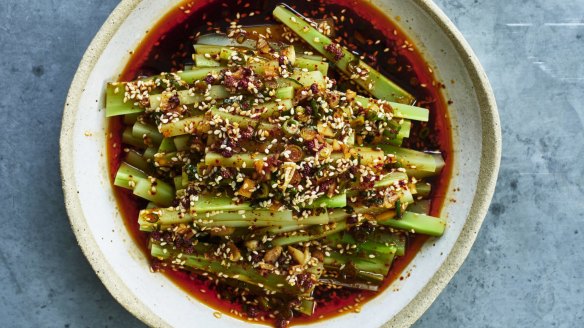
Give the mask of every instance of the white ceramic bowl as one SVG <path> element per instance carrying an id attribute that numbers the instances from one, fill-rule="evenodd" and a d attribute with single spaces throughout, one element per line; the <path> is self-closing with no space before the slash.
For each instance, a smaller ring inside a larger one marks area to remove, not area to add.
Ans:
<path id="1" fill-rule="evenodd" d="M 72 226 L 82 249 L 96 272 L 107 288 L 120 303 L 141 320 L 152 326 L 195 327 L 244 327 L 248 323 L 224 316 L 219 320 L 213 316 L 214 310 L 192 298 L 162 275 L 150 273 L 147 261 L 129 236 L 116 205 L 107 173 L 106 142 L 106 121 L 103 110 L 104 86 L 106 82 L 116 80 L 129 58 L 129 51 L 133 50 L 149 29 L 179 1 L 176 0 L 124 0 L 109 17 L 87 50 L 71 86 L 64 112 L 61 136 L 61 166 L 66 205 Z M 320 327 L 348 327 L 409 326 L 427 309 L 461 265 L 474 241 L 487 210 L 494 190 L 500 158 L 501 137 L 498 115 L 494 98 L 486 76 L 467 43 L 446 16 L 430 0 L 375 0 L 375 4 L 391 17 L 401 16 L 400 24 L 435 69 L 438 79 L 446 81 L 455 80 L 455 84 L 448 86 L 448 97 L 455 100 L 450 110 L 453 131 L 454 167 L 447 199 L 456 198 L 456 202 L 446 202 L 442 214 L 449 222 L 445 235 L 434 242 L 427 243 L 407 268 L 411 275 L 366 304 L 359 314 L 352 313 L 313 324 Z"/>

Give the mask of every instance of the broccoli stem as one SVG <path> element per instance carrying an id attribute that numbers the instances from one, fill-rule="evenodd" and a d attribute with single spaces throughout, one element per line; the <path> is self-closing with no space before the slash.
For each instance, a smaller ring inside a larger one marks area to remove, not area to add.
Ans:
<path id="1" fill-rule="evenodd" d="M 408 178 L 408 177 L 406 173 L 400 172 L 394 172 L 390 173 L 379 181 L 375 182 L 374 187 L 377 188 L 387 187 L 393 185 L 397 184 L 401 181 L 405 181 L 407 184 Z"/>
<path id="2" fill-rule="evenodd" d="M 282 5 L 275 7 L 273 13 L 274 17 L 290 28 L 296 34 L 321 54 L 337 66 L 339 70 L 352 78 L 352 80 L 374 96 L 381 99 L 398 101 L 404 103 L 411 104 L 414 100 L 413 96 L 391 81 L 374 69 L 360 60 L 359 57 L 340 45 L 336 44 L 328 37 L 322 34 L 310 24 L 301 16 L 296 14 Z M 365 76 L 354 78 L 357 68 L 362 71 L 369 72 Z M 329 51 L 327 47 L 338 47 L 339 53 Z"/>
<path id="3" fill-rule="evenodd" d="M 316 199 L 310 204 L 302 206 L 304 208 L 309 208 L 313 209 L 318 208 L 341 208 L 346 206 L 347 204 L 346 193 L 335 195 L 331 197 L 325 196 L 320 197 Z"/>
<path id="4" fill-rule="evenodd" d="M 139 180 L 146 179 L 147 175 L 142 171 L 137 168 L 130 165 L 128 163 L 122 162 L 116 174 L 114 181 L 114 185 L 120 187 L 131 190 L 133 190 Z"/>
<path id="5" fill-rule="evenodd" d="M 385 159 L 385 156 L 382 150 L 378 150 L 366 147 L 353 147 L 349 149 L 349 155 L 355 158 L 359 158 L 360 164 L 362 165 L 371 166 L 383 163 Z M 335 159 L 340 159 L 346 156 L 342 153 L 332 153 L 331 158 Z"/>
<path id="6" fill-rule="evenodd" d="M 218 100 L 227 98 L 232 95 L 226 90 L 224 86 L 218 85 L 212 85 L 205 94 L 200 93 L 196 93 L 191 90 L 181 90 L 176 92 L 176 96 L 177 96 L 181 105 L 187 105 L 198 104 L 204 101 L 209 97 L 212 99 Z M 161 102 L 164 97 L 169 97 L 175 94 L 173 93 L 163 93 L 161 94 L 151 94 L 149 97 L 150 108 L 154 110 L 159 108 Z"/>
<path id="7" fill-rule="evenodd" d="M 399 256 L 403 256 L 405 253 L 405 236 L 383 231 L 376 231 L 375 233 L 367 237 L 367 240 L 359 243 L 351 234 L 343 232 L 327 236 L 326 239 L 326 243 L 334 247 L 338 245 L 354 245 L 357 247 L 352 249 L 352 251 L 357 252 L 372 253 L 381 256 L 391 253 L 394 253 Z"/>
<path id="8" fill-rule="evenodd" d="M 389 101 L 385 101 L 368 98 L 360 95 L 357 95 L 354 100 L 356 102 L 366 109 L 369 110 L 379 110 L 379 106 L 388 105 L 391 107 L 394 117 L 419 121 L 427 122 L 429 119 L 429 109 Z"/>
<path id="9" fill-rule="evenodd" d="M 114 116 L 131 114 L 140 113 L 144 111 L 144 109 L 140 107 L 138 103 L 131 99 L 125 99 L 125 84 L 117 82 L 112 83 L 108 83 L 106 87 L 106 117 L 110 117 Z"/>
<path id="10" fill-rule="evenodd" d="M 328 75 L 328 70 L 329 66 L 328 62 L 323 61 L 319 60 L 316 60 L 304 57 L 296 57 L 295 66 L 302 69 L 306 69 L 310 71 L 319 71 L 324 76 Z"/>
<path id="11" fill-rule="evenodd" d="M 122 141 L 123 143 L 134 147 L 138 149 L 144 149 L 147 147 L 142 137 L 139 138 L 134 136 L 132 131 L 132 127 L 128 126 L 124 130 L 122 134 Z"/>
<path id="12" fill-rule="evenodd" d="M 159 153 L 163 153 L 176 152 L 177 150 L 174 144 L 173 138 L 171 137 L 165 137 L 167 138 L 163 138 L 159 146 L 158 151 Z"/>
<path id="13" fill-rule="evenodd" d="M 175 194 L 174 188 L 163 181 L 148 176 L 143 172 L 131 166 L 126 163 L 122 163 L 116 174 L 114 185 L 124 188 L 132 190 L 135 195 L 155 203 L 160 206 L 170 206 L 174 198 Z"/>
<path id="14" fill-rule="evenodd" d="M 350 262 L 359 271 L 369 273 L 368 277 L 373 277 L 382 280 L 388 273 L 395 254 L 395 248 L 393 252 L 389 252 L 385 258 L 373 258 L 363 255 L 363 256 L 342 254 L 338 252 L 329 252 L 327 256 L 324 259 L 324 263 L 325 267 L 330 267 L 337 268 L 348 265 Z"/>
<path id="15" fill-rule="evenodd" d="M 126 154 L 124 161 L 130 165 L 144 172 L 148 171 L 150 167 L 150 166 L 146 159 L 139 153 L 135 150 L 134 149 L 130 149 Z"/>
<path id="16" fill-rule="evenodd" d="M 433 174 L 438 174 L 442 167 L 438 167 L 435 157 L 431 154 L 426 153 L 414 150 L 387 145 L 379 145 L 378 147 L 387 155 L 392 155 L 396 157 L 397 162 L 401 164 L 404 168 L 416 170 L 429 172 Z"/>
<path id="17" fill-rule="evenodd" d="M 201 116 L 196 116 L 185 118 L 181 120 L 174 122 L 169 123 L 161 124 L 159 128 L 160 133 L 165 137 L 181 136 L 197 132 L 198 131 L 206 132 L 208 129 L 205 118 L 202 114 Z"/>
<path id="18" fill-rule="evenodd" d="M 142 115 L 142 113 L 135 113 L 131 114 L 127 114 L 123 116 L 123 121 L 124 125 L 133 125 L 137 120 L 140 115 Z"/>
<path id="19" fill-rule="evenodd" d="M 332 234 L 342 231 L 347 229 L 348 225 L 345 220 L 340 222 L 337 222 L 326 225 L 319 226 L 315 230 L 317 231 L 313 231 L 301 233 L 291 233 L 290 235 L 277 237 L 272 242 L 273 245 L 280 246 L 288 245 L 303 242 L 320 239 Z"/>
<path id="20" fill-rule="evenodd" d="M 186 151 L 190 149 L 190 144 L 191 136 L 189 135 L 180 135 L 182 136 L 177 136 L 173 138 L 174 146 L 175 144 L 175 149 L 178 151 Z"/>
<path id="21" fill-rule="evenodd" d="M 333 285 L 347 288 L 354 289 L 369 291 L 374 291 L 374 292 L 379 290 L 379 282 L 375 281 L 373 284 L 365 281 L 360 281 L 355 279 L 351 279 L 350 281 L 341 280 L 337 277 L 333 278 L 334 277 L 322 277 L 318 280 L 324 284 Z"/>
<path id="22" fill-rule="evenodd" d="M 132 133 L 135 138 L 141 138 L 144 140 L 149 140 L 152 144 L 156 145 L 160 145 L 164 136 L 158 131 L 157 127 L 150 125 L 144 124 L 137 121 L 133 126 Z"/>
<path id="23" fill-rule="evenodd" d="M 428 215 L 415 213 L 407 211 L 402 214 L 401 219 L 394 218 L 390 218 L 383 220 L 378 220 L 379 224 L 415 233 L 439 237 L 443 235 L 447 223 L 442 218 L 434 217 Z"/>
<path id="24" fill-rule="evenodd" d="M 416 195 L 417 196 L 425 198 L 429 197 L 429 196 L 431 192 L 431 184 L 423 182 L 419 182 L 415 184 L 415 188 L 417 192 Z"/>
<path id="25" fill-rule="evenodd" d="M 255 161 L 262 160 L 265 156 L 264 154 L 258 153 L 253 154 L 249 153 L 244 153 L 236 154 L 228 158 L 214 152 L 207 152 L 205 155 L 205 165 L 212 166 L 232 167 L 243 168 L 253 168 Z"/>
<path id="26" fill-rule="evenodd" d="M 228 120 L 231 122 L 238 122 L 239 126 L 244 128 L 248 126 L 256 126 L 259 128 L 267 131 L 276 129 L 276 125 L 264 122 L 258 122 L 250 117 L 246 117 L 232 114 L 222 111 L 215 107 L 214 107 L 209 110 L 215 116 L 219 116 L 224 120 Z"/>
<path id="27" fill-rule="evenodd" d="M 161 180 L 149 177 L 145 179 L 139 179 L 136 184 L 133 190 L 134 195 L 135 195 L 150 201 L 160 206 L 166 207 L 171 205 L 175 197 L 175 191 L 173 187 L 165 182 Z"/>
<path id="28" fill-rule="evenodd" d="M 309 225 L 325 224 L 329 222 L 329 217 L 327 213 L 311 216 L 304 218 L 295 218 L 290 210 L 281 211 L 273 211 L 260 209 L 246 210 L 246 206 L 241 205 L 224 206 L 224 208 L 231 207 L 231 210 L 222 212 L 216 210 L 205 212 L 204 211 L 198 212 L 193 211 L 185 213 L 181 213 L 173 208 L 154 208 L 140 211 L 138 222 L 142 231 L 152 231 L 158 228 L 165 228 L 171 225 L 178 224 L 187 224 L 193 222 L 198 225 L 203 226 L 210 226 L 251 227 L 249 226 L 268 227 L 295 227 Z M 214 206 L 215 209 L 220 206 Z"/>
<path id="29" fill-rule="evenodd" d="M 194 54 L 193 57 L 194 62 L 196 67 L 219 67 L 222 65 L 217 61 L 206 57 L 205 54 Z"/>
<path id="30" fill-rule="evenodd" d="M 312 293 L 314 286 L 305 291 L 296 285 L 292 285 L 286 280 L 286 276 L 273 274 L 274 273 L 263 274 L 255 268 L 243 264 L 239 262 L 224 260 L 211 259 L 200 256 L 187 254 L 183 254 L 179 257 L 174 255 L 171 251 L 156 244 L 151 244 L 151 255 L 156 258 L 171 261 L 176 264 L 200 271 L 207 272 L 217 275 L 223 278 L 228 278 L 242 281 L 249 284 L 257 286 L 265 290 L 289 295 L 308 296 Z M 227 265 L 222 262 L 229 262 Z"/>

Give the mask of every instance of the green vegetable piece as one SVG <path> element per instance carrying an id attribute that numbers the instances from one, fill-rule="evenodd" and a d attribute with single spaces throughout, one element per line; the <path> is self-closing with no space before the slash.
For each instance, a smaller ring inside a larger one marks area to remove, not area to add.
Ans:
<path id="1" fill-rule="evenodd" d="M 280 5 L 275 8 L 273 12 L 274 17 L 290 28 L 297 35 L 330 61 L 335 64 L 340 71 L 351 77 L 355 82 L 377 98 L 411 104 L 414 102 L 413 96 L 393 82 L 371 67 L 363 62 L 355 55 L 341 46 L 335 43 L 328 37 L 322 34 L 301 16 L 289 10 L 286 6 Z M 357 68 L 362 72 L 366 72 L 366 74 L 360 75 L 357 72 Z M 353 78 L 355 75 L 359 75 L 358 77 Z"/>

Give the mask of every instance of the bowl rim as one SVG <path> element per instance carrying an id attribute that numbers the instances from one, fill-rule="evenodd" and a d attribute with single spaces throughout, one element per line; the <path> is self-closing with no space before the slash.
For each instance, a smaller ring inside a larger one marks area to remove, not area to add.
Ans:
<path id="1" fill-rule="evenodd" d="M 475 91 L 480 109 L 482 134 L 482 153 L 477 188 L 467 220 L 452 249 L 444 262 L 426 285 L 405 307 L 386 323 L 384 327 L 409 327 L 428 309 L 458 270 L 466 258 L 477 236 L 490 204 L 495 188 L 500 164 L 502 139 L 498 112 L 494 95 L 486 74 L 470 46 L 460 32 L 442 10 L 432 0 L 411 0 L 417 5 L 444 31 L 458 53 L 469 75 Z M 108 17 L 91 42 L 83 56 L 70 87 L 64 108 L 60 140 L 60 155 L 61 177 L 67 214 L 78 243 L 93 269 L 112 296 L 126 309 L 136 317 L 150 326 L 163 327 L 168 325 L 163 319 L 148 310 L 144 305 L 124 284 L 118 274 L 108 274 L 114 272 L 92 236 L 79 199 L 73 167 L 73 129 L 80 99 L 89 76 L 106 46 L 130 13 L 144 0 L 122 0 Z"/>

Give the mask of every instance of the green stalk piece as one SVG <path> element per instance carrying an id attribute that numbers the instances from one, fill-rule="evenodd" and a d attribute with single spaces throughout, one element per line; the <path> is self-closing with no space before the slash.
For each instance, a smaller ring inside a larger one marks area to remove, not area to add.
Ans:
<path id="1" fill-rule="evenodd" d="M 407 119 L 426 122 L 429 120 L 429 110 L 425 108 L 399 103 L 388 101 L 380 100 L 369 98 L 359 95 L 357 95 L 354 100 L 355 102 L 359 104 L 363 107 L 370 110 L 379 110 L 380 106 L 387 105 L 391 107 L 394 117 L 399 118 Z"/>
<path id="2" fill-rule="evenodd" d="M 215 60 L 206 57 L 205 54 L 194 54 L 193 56 L 193 60 L 195 64 L 195 66 L 199 68 L 202 67 L 220 67 L 221 63 Z"/>
<path id="3" fill-rule="evenodd" d="M 124 125 L 133 125 L 137 120 L 141 113 L 131 113 L 133 114 L 129 114 L 123 115 L 123 121 Z"/>
<path id="4" fill-rule="evenodd" d="M 394 253 L 399 256 L 403 256 L 405 253 L 406 240 L 404 234 L 397 234 L 378 230 L 372 235 L 368 237 L 366 241 L 362 242 L 357 242 L 348 232 L 343 232 L 327 236 L 326 239 L 326 243 L 334 247 L 338 245 L 356 245 L 356 248 L 352 249 L 355 252 L 373 253 L 382 256 L 385 254 Z"/>
<path id="5" fill-rule="evenodd" d="M 415 184 L 416 192 L 417 190 L 416 197 L 421 197 L 426 198 L 430 196 L 431 190 L 432 189 L 431 184 L 423 182 L 419 182 Z"/>
<path id="6" fill-rule="evenodd" d="M 134 147 L 138 149 L 143 149 L 147 148 L 147 147 L 142 137 L 135 137 L 133 134 L 132 127 L 128 126 L 124 130 L 122 134 L 122 141 L 123 143 Z"/>
<path id="7" fill-rule="evenodd" d="M 133 166 L 129 165 L 128 163 L 122 162 L 116 174 L 114 181 L 114 185 L 120 187 L 131 190 L 133 190 L 139 180 L 146 179 L 147 175 L 142 171 Z"/>
<path id="8" fill-rule="evenodd" d="M 276 129 L 276 125 L 265 122 L 258 122 L 251 118 L 232 114 L 222 111 L 215 107 L 210 110 L 213 115 L 221 117 L 224 120 L 228 120 L 233 123 L 236 122 L 240 125 L 239 126 L 244 128 L 248 126 L 255 126 L 259 128 L 267 131 Z"/>
<path id="9" fill-rule="evenodd" d="M 154 157 L 156 154 L 158 150 L 158 147 L 156 147 L 152 146 L 145 149 L 143 155 L 142 155 L 144 159 L 148 162 L 152 163 L 154 161 Z"/>
<path id="10" fill-rule="evenodd" d="M 142 171 L 125 163 L 122 163 L 117 172 L 114 181 L 114 185 L 127 189 L 132 190 L 135 195 L 150 201 L 160 206 L 170 206 L 174 200 L 175 192 L 174 188 L 165 182 L 148 176 Z"/>
<path id="11" fill-rule="evenodd" d="M 147 210 L 141 210 L 138 221 L 142 231 L 152 231 L 160 227 L 167 227 L 174 224 L 185 224 L 194 222 L 202 226 L 223 226 L 240 227 L 259 226 L 282 227 L 314 225 L 326 224 L 331 222 L 328 213 L 324 213 L 300 218 L 295 218 L 290 210 L 279 211 L 274 211 L 263 209 L 253 209 L 249 203 L 233 204 L 230 198 L 223 196 L 215 197 L 208 195 L 198 199 L 191 204 L 191 210 L 185 213 L 181 213 L 173 208 L 155 208 Z M 123 179 L 126 176 L 120 176 L 120 183 L 126 185 L 129 178 Z M 127 176 L 134 171 L 128 171 Z"/>
<path id="12" fill-rule="evenodd" d="M 132 133 L 135 138 L 147 139 L 151 141 L 155 145 L 160 145 L 164 136 L 159 132 L 157 127 L 150 125 L 144 124 L 136 121 L 132 129 Z"/>
<path id="13" fill-rule="evenodd" d="M 218 100 L 224 99 L 230 97 L 231 95 L 225 88 L 224 86 L 218 85 L 212 85 L 206 94 L 196 93 L 190 90 L 182 90 L 175 92 L 178 98 L 181 105 L 187 105 L 198 104 L 204 101 L 208 98 Z M 170 98 L 175 94 L 171 92 L 164 92 L 161 94 L 153 94 L 149 96 L 150 108 L 154 110 L 158 108 L 160 104 L 164 97 Z"/>
<path id="14" fill-rule="evenodd" d="M 377 165 L 383 163 L 385 159 L 384 151 L 366 147 L 353 147 L 349 149 L 349 152 L 353 158 L 357 158 L 361 165 L 370 166 Z M 345 157 L 343 153 L 332 153 L 330 158 L 337 160 Z"/>
<path id="15" fill-rule="evenodd" d="M 114 116 L 131 114 L 140 113 L 145 110 L 138 105 L 134 100 L 129 100 L 125 99 L 125 84 L 117 82 L 113 83 L 108 83 L 106 87 L 106 117 L 110 117 Z"/>
<path id="16" fill-rule="evenodd" d="M 165 153 L 176 152 L 177 150 L 176 148 L 172 137 L 168 138 L 163 138 L 159 146 L 158 151 L 160 153 Z"/>
<path id="17" fill-rule="evenodd" d="M 429 172 L 439 174 L 441 167 L 438 169 L 436 161 L 433 155 L 422 152 L 404 148 L 397 147 L 389 145 L 379 145 L 378 147 L 383 150 L 386 155 L 394 155 L 398 163 L 402 164 L 403 167 L 407 169 L 415 169 Z"/>
<path id="18" fill-rule="evenodd" d="M 279 88 L 291 86 L 295 89 L 309 87 L 313 84 L 319 85 L 319 88 L 324 89 L 325 87 L 325 80 L 323 74 L 319 71 L 311 71 L 305 72 L 301 70 L 294 70 L 291 75 L 287 78 L 277 78 L 276 80 Z"/>
<path id="19" fill-rule="evenodd" d="M 410 212 L 424 214 L 429 214 L 431 209 L 431 201 L 427 199 L 420 199 L 422 200 L 418 200 L 414 203 L 408 206 L 407 209 Z"/>
<path id="20" fill-rule="evenodd" d="M 405 168 L 408 175 L 419 179 L 427 177 L 431 177 L 440 174 L 445 165 L 445 163 L 440 153 L 429 153 L 398 147 L 391 145 L 378 145 L 379 148 L 383 150 L 386 155 L 395 156 L 396 160 Z"/>
<path id="21" fill-rule="evenodd" d="M 377 188 L 387 187 L 398 183 L 401 181 L 408 181 L 408 177 L 406 173 L 400 172 L 392 172 L 379 181 L 375 182 L 374 187 Z"/>
<path id="22" fill-rule="evenodd" d="M 423 214 L 414 213 L 407 211 L 405 211 L 400 219 L 396 218 L 386 219 L 388 220 L 378 221 L 379 224 L 402 230 L 420 234 L 428 235 L 438 237 L 442 236 L 445 230 L 446 223 L 443 219 Z"/>
<path id="23" fill-rule="evenodd" d="M 175 122 L 166 123 L 160 125 L 159 130 L 161 134 L 165 137 L 170 137 L 181 136 L 196 132 L 202 129 L 206 121 L 204 115 L 194 116 L 183 119 Z"/>
<path id="24" fill-rule="evenodd" d="M 146 159 L 138 152 L 136 150 L 130 149 L 126 154 L 124 160 L 125 162 L 134 167 L 144 172 L 148 171 L 150 167 L 150 166 Z"/>
<path id="25" fill-rule="evenodd" d="M 289 295 L 306 296 L 310 296 L 314 287 L 304 290 L 295 285 L 293 286 L 286 280 L 286 276 L 273 274 L 274 273 L 263 274 L 253 267 L 244 265 L 239 262 L 228 261 L 230 265 L 224 265 L 221 260 L 207 258 L 203 256 L 191 255 L 183 254 L 179 259 L 168 249 L 156 244 L 152 244 L 151 249 L 151 256 L 164 260 L 171 260 L 183 266 L 200 271 L 218 274 L 222 277 L 238 280 L 251 284 L 272 292 L 283 293 Z M 317 277 L 320 276 L 321 269 L 317 269 Z"/>
<path id="26" fill-rule="evenodd" d="M 325 77 L 328 73 L 329 66 L 328 62 L 323 61 L 319 60 L 316 60 L 304 57 L 298 57 L 297 55 L 296 60 L 294 65 L 299 68 L 302 69 L 306 69 L 309 71 L 319 71 Z"/>
<path id="27" fill-rule="evenodd" d="M 320 197 L 316 199 L 310 204 L 302 206 L 304 208 L 308 208 L 312 209 L 319 208 L 341 208 L 347 206 L 347 197 L 345 193 L 341 194 L 335 195 L 331 197 L 325 196 Z"/>
<path id="28" fill-rule="evenodd" d="M 249 203 L 240 203 L 238 204 L 234 203 L 232 198 L 227 196 L 221 196 L 206 194 L 202 195 L 199 195 L 197 200 L 193 202 L 193 205 L 191 205 L 191 210 L 197 213 L 202 213 L 216 211 L 228 211 L 251 210 L 252 208 Z"/>
<path id="29" fill-rule="evenodd" d="M 171 205 L 173 201 L 175 196 L 175 192 L 174 187 L 161 180 L 148 177 L 149 178 L 143 179 L 139 179 L 136 184 L 133 190 L 134 195 L 138 196 L 142 198 L 150 201 L 160 206 L 166 207 Z"/>
<path id="30" fill-rule="evenodd" d="M 345 220 L 340 222 L 333 223 L 326 225 L 322 225 L 314 228 L 318 228 L 313 231 L 301 233 L 292 233 L 286 236 L 282 236 L 275 238 L 271 243 L 276 246 L 281 246 L 321 239 L 327 236 L 347 229 L 348 225 Z"/>
<path id="31" fill-rule="evenodd" d="M 373 95 L 376 98 L 408 104 L 412 104 L 415 100 L 413 96 L 377 71 L 359 59 L 359 57 L 340 45 L 335 43 L 328 37 L 322 34 L 301 16 L 295 13 L 283 5 L 275 7 L 273 13 L 274 17 L 291 29 L 297 35 L 330 61 L 342 72 L 351 77 L 353 81 Z"/>
<path id="32" fill-rule="evenodd" d="M 235 154 L 231 157 L 227 158 L 217 153 L 213 152 L 207 152 L 205 155 L 205 165 L 212 166 L 234 167 L 239 168 L 253 168 L 256 160 L 261 160 L 266 156 L 259 153 L 254 154 L 246 153 Z"/>
<path id="33" fill-rule="evenodd" d="M 337 268 L 350 263 L 359 271 L 366 273 L 370 273 L 366 276 L 381 281 L 388 273 L 395 254 L 395 248 L 392 249 L 384 258 L 368 257 L 365 256 L 341 254 L 337 252 L 330 252 L 329 255 L 324 258 L 324 263 L 325 267 L 330 267 Z"/>
<path id="34" fill-rule="evenodd" d="M 180 135 L 182 136 L 177 136 L 173 138 L 174 146 L 175 144 L 175 149 L 178 151 L 186 151 L 190 149 L 190 143 L 191 137 L 188 135 Z"/>

